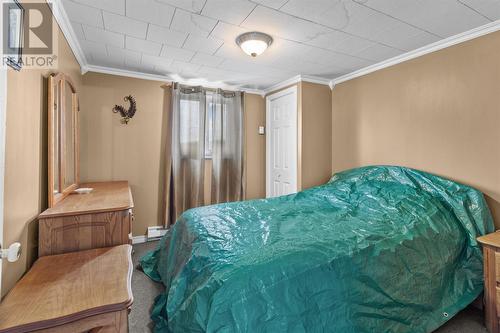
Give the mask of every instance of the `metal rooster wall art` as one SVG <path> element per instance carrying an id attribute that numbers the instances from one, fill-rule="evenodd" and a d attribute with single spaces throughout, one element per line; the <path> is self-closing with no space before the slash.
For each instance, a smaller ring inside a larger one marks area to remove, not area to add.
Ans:
<path id="1" fill-rule="evenodd" d="M 115 105 L 113 109 L 114 114 L 119 112 L 122 118 L 121 121 L 124 124 L 128 124 L 129 120 L 135 115 L 136 111 L 136 103 L 135 98 L 131 95 L 129 95 L 124 97 L 124 101 L 129 101 L 130 105 L 127 111 L 123 106 L 119 105 Z"/>

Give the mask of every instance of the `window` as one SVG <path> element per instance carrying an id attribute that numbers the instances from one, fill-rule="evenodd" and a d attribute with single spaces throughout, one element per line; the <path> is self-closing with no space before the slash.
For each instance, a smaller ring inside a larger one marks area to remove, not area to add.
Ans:
<path id="1" fill-rule="evenodd" d="M 197 147 L 200 136 L 200 128 L 199 101 L 193 100 L 180 100 L 180 146 L 182 156 L 188 156 L 192 155 L 193 148 Z"/>
<path id="2" fill-rule="evenodd" d="M 207 98 L 206 118 L 205 123 L 205 150 L 204 155 L 207 160 L 212 158 L 213 149 L 214 127 L 216 114 L 215 103 L 209 102 Z"/>
<path id="3" fill-rule="evenodd" d="M 213 102 L 213 96 L 207 94 L 206 99 L 206 109 L 204 122 L 205 128 L 201 130 L 200 125 L 202 121 L 200 113 L 200 102 L 196 100 L 192 100 L 184 99 L 180 101 L 180 138 L 181 152 L 182 156 L 186 156 L 197 155 L 197 151 L 195 150 L 198 146 L 202 137 L 204 141 L 204 150 L 203 155 L 207 160 L 212 158 L 214 142 L 215 128 L 215 124 L 217 116 L 217 112 L 220 112 L 221 104 Z"/>

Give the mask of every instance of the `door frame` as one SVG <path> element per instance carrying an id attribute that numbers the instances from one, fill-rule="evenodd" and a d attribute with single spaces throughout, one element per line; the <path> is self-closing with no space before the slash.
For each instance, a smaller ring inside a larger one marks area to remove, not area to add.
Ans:
<path id="1" fill-rule="evenodd" d="M 266 198 L 269 198 L 271 193 L 271 167 L 270 163 L 271 149 L 271 138 L 270 131 L 271 127 L 270 110 L 270 105 L 272 100 L 291 94 L 294 96 L 294 112 L 296 121 L 295 122 L 295 136 L 296 162 L 296 171 L 295 180 L 296 190 L 298 190 L 299 186 L 298 180 L 299 182 L 298 172 L 299 168 L 298 164 L 299 154 L 298 152 L 299 146 L 298 140 L 299 136 L 299 121 L 298 114 L 299 116 L 298 105 L 298 88 L 296 84 L 290 87 L 277 92 L 266 96 Z"/>
<path id="2" fill-rule="evenodd" d="M 7 99 L 7 68 L 0 68 L 0 248 L 6 245 L 3 242 L 4 212 L 4 185 L 5 167 L 6 125 Z M 2 260 L 0 257 L 0 301 L 1 303 L 2 275 Z"/>

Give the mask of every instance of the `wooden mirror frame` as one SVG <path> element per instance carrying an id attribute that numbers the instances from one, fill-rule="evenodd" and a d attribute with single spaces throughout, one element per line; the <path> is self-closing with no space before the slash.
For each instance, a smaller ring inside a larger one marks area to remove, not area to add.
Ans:
<path id="1" fill-rule="evenodd" d="M 71 78 L 63 73 L 49 75 L 48 84 L 48 203 L 49 207 L 53 207 L 80 186 L 79 185 L 79 123 L 78 118 L 79 104 L 77 90 Z M 66 170 L 65 156 L 66 154 L 65 145 L 65 141 L 68 135 L 72 135 L 74 144 L 74 183 L 66 187 L 64 183 Z M 69 85 L 72 95 L 72 109 L 70 114 L 73 118 L 73 133 L 65 133 L 65 122 L 67 114 L 65 101 L 66 95 L 65 89 Z M 59 134 L 57 140 L 54 136 L 54 126 L 59 126 Z M 58 179 L 58 192 L 54 194 L 55 180 L 56 176 Z M 54 115 L 57 110 L 59 123 L 54 123 Z M 59 154 L 57 161 L 54 152 L 57 144 Z M 55 175 L 54 167 L 57 162 L 59 174 Z"/>

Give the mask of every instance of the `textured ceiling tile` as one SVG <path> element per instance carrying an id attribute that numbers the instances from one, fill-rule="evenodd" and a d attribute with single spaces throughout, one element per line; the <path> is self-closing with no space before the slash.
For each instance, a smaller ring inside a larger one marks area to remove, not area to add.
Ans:
<path id="1" fill-rule="evenodd" d="M 319 35 L 330 32 L 330 29 L 311 22 L 288 15 L 278 11 L 267 8 L 268 7 L 258 6 L 241 25 L 242 27 L 265 32 L 272 35 L 290 39 L 292 40 L 306 42 L 317 37 Z"/>
<path id="2" fill-rule="evenodd" d="M 456 0 L 441 0 L 437 1 L 433 0 L 406 1 L 392 0 L 365 0 L 360 2 L 367 6 L 388 14 L 396 18 L 443 37 L 447 37 L 479 26 L 489 22 L 489 20 Z"/>
<path id="3" fill-rule="evenodd" d="M 317 23 L 335 28 L 341 28 L 348 23 L 351 16 L 355 14 L 354 10 L 347 8 L 351 1 L 331 0 L 316 0 L 312 1 L 294 0 L 289 0 L 280 10 L 286 13 L 304 18 Z"/>
<path id="4" fill-rule="evenodd" d="M 220 57 L 224 58 L 241 59 L 245 57 L 248 57 L 237 45 L 229 42 L 226 42 L 220 47 L 214 55 Z"/>
<path id="5" fill-rule="evenodd" d="M 118 33 L 101 29 L 99 28 L 87 26 L 83 26 L 84 34 L 86 39 L 91 41 L 103 43 L 109 45 L 115 46 L 120 48 L 124 48 L 125 42 L 125 35 Z"/>
<path id="6" fill-rule="evenodd" d="M 215 26 L 217 22 L 217 20 L 203 16 L 187 12 L 183 10 L 177 9 L 171 24 L 170 28 L 178 31 L 190 33 L 204 37 L 208 36 Z"/>
<path id="7" fill-rule="evenodd" d="M 146 33 L 148 24 L 144 22 L 139 21 L 120 15 L 113 14 L 111 13 L 103 12 L 104 23 L 105 29 L 112 31 L 121 33 L 138 38 L 146 38 Z"/>
<path id="8" fill-rule="evenodd" d="M 200 52 L 211 55 L 215 53 L 222 45 L 223 41 L 214 37 L 208 36 L 210 37 L 202 37 L 190 34 L 184 43 L 183 48 L 188 50 Z"/>
<path id="9" fill-rule="evenodd" d="M 221 64 L 221 62 L 225 59 L 220 57 L 197 52 L 191 60 L 191 63 L 201 65 L 205 65 L 211 67 L 216 67 Z"/>
<path id="10" fill-rule="evenodd" d="M 319 34 L 306 42 L 307 44 L 322 48 L 331 49 L 335 48 L 335 46 L 346 40 L 352 36 L 344 32 L 330 29 L 323 34 Z"/>
<path id="11" fill-rule="evenodd" d="M 496 0 L 458 0 L 462 3 L 474 9 L 491 20 L 494 21 L 500 19 L 500 1 Z"/>
<path id="12" fill-rule="evenodd" d="M 291 77 L 292 70 L 281 70 L 276 68 L 260 65 L 250 59 L 240 60 L 230 59 L 226 59 L 217 67 L 226 70 L 247 73 L 254 75 L 267 76 L 286 76 Z"/>
<path id="13" fill-rule="evenodd" d="M 83 30 L 83 25 L 80 23 L 73 21 L 71 21 L 71 25 L 73 30 L 75 33 L 75 34 L 79 40 L 84 39 L 85 39 L 85 36 Z"/>
<path id="14" fill-rule="evenodd" d="M 384 44 L 403 50 L 411 50 L 419 47 L 422 45 L 416 45 L 415 41 L 421 40 L 426 44 L 432 43 L 439 38 L 429 33 L 414 27 L 401 22 L 395 22 L 389 29 L 380 32 L 374 36 L 374 39 Z"/>
<path id="15" fill-rule="evenodd" d="M 98 57 L 104 58 L 107 57 L 107 52 L 105 44 L 90 41 L 86 40 L 79 40 L 79 43 L 87 58 L 90 57 L 90 59 Z"/>
<path id="16" fill-rule="evenodd" d="M 139 20 L 165 27 L 169 27 L 173 17 L 175 9 L 175 7 L 160 3 L 154 0 L 127 0 L 126 5 L 126 16 Z"/>
<path id="17" fill-rule="evenodd" d="M 386 60 L 401 54 L 405 52 L 404 51 L 380 44 L 375 44 L 357 53 L 356 56 L 362 58 L 374 61 L 381 61 Z"/>
<path id="18" fill-rule="evenodd" d="M 107 55 L 106 47 L 105 44 L 91 41 L 85 40 L 79 40 L 80 45 L 85 48 L 83 49 L 86 53 L 86 51 L 91 51 L 95 53 L 101 53 L 105 55 Z"/>
<path id="19" fill-rule="evenodd" d="M 196 13 L 200 13 L 206 1 L 207 0 L 157 0 L 157 1 L 171 5 L 180 8 L 184 9 L 188 11 Z"/>
<path id="20" fill-rule="evenodd" d="M 161 44 L 149 41 L 128 36 L 126 36 L 125 45 L 127 49 L 140 52 L 147 54 L 159 56 L 162 46 Z"/>
<path id="21" fill-rule="evenodd" d="M 255 78 L 255 76 L 244 73 L 224 70 L 219 68 L 215 68 L 208 66 L 202 66 L 199 71 L 200 77 L 201 78 L 212 81 L 218 81 L 235 80 L 233 79 L 242 80 L 248 78 Z"/>
<path id="22" fill-rule="evenodd" d="M 104 28 L 101 10 L 91 7 L 79 4 L 74 2 L 70 0 L 62 0 L 63 6 L 68 16 L 72 21 L 85 24 L 86 25 Z"/>
<path id="23" fill-rule="evenodd" d="M 115 59 L 111 59 L 107 54 L 105 55 L 92 53 L 88 55 L 85 56 L 88 56 L 88 60 L 91 65 L 94 65 L 109 68 L 113 68 L 126 69 L 126 67 L 123 62 L 116 61 Z"/>
<path id="24" fill-rule="evenodd" d="M 404 38 L 402 38 L 397 42 L 392 42 L 393 45 L 397 45 L 397 48 L 408 51 L 414 50 L 424 46 L 426 46 L 440 40 L 440 38 L 425 32 L 423 32 L 413 35 L 409 35 Z M 381 38 L 382 43 L 384 38 Z"/>
<path id="25" fill-rule="evenodd" d="M 309 54 L 307 60 L 317 63 L 327 65 L 331 65 L 343 70 L 355 68 L 362 68 L 374 63 L 371 61 L 352 56 L 324 50 L 317 49 L 313 49 Z"/>
<path id="26" fill-rule="evenodd" d="M 186 39 L 189 33 L 175 31 L 162 27 L 151 24 L 148 29 L 147 38 L 148 40 L 169 45 L 177 47 L 181 47 Z"/>
<path id="27" fill-rule="evenodd" d="M 332 48 L 328 48 L 338 52 L 352 55 L 357 53 L 370 47 L 376 45 L 376 43 L 356 36 L 352 36 L 339 43 Z"/>
<path id="28" fill-rule="evenodd" d="M 171 72 L 175 73 L 192 75 L 197 72 L 200 68 L 201 67 L 200 65 L 187 62 L 180 61 L 178 60 L 174 60 L 170 66 Z"/>
<path id="29" fill-rule="evenodd" d="M 167 68 L 172 64 L 173 60 L 174 59 L 170 59 L 163 57 L 155 56 L 144 54 L 143 54 L 141 62 L 144 64 L 147 64 L 152 65 L 158 68 L 163 68 L 163 69 Z"/>
<path id="30" fill-rule="evenodd" d="M 244 28 L 234 25 L 226 23 L 219 21 L 213 30 L 210 35 L 217 38 L 225 41 L 234 43 L 237 37 L 243 33 L 251 31 L 249 30 L 251 29 Z"/>
<path id="31" fill-rule="evenodd" d="M 255 4 L 249 1 L 245 0 L 207 0 L 207 3 L 205 5 L 201 14 L 210 17 L 227 22 L 232 24 L 239 25 L 250 13 L 256 6 Z"/>
<path id="32" fill-rule="evenodd" d="M 265 6 L 270 7 L 275 9 L 279 9 L 289 0 L 253 0 L 253 2 L 261 4 Z"/>
<path id="33" fill-rule="evenodd" d="M 262 55 L 256 58 L 252 58 L 248 56 L 246 57 L 258 63 L 271 61 L 275 65 L 280 63 L 282 59 L 304 59 L 314 47 L 293 41 L 279 38 L 275 38 L 273 43 L 266 52 Z"/>
<path id="34" fill-rule="evenodd" d="M 383 31 L 386 31 L 399 24 L 401 24 L 401 22 L 384 14 L 377 12 L 353 2 L 349 2 L 345 4 L 348 12 L 348 19 L 346 23 L 338 27 L 342 30 L 351 34 L 369 39 L 372 39 Z"/>
<path id="35" fill-rule="evenodd" d="M 195 52 L 188 50 L 164 45 L 160 55 L 163 57 L 180 61 L 189 62 L 193 57 L 195 53 Z"/>
<path id="36" fill-rule="evenodd" d="M 141 55 L 143 55 L 139 52 L 124 49 L 111 46 L 107 46 L 108 54 L 110 58 L 123 63 L 125 65 L 136 66 L 140 65 L 141 61 Z"/>
<path id="37" fill-rule="evenodd" d="M 125 15 L 125 0 L 73 0 L 76 2 L 93 7 L 105 10 L 111 12 L 116 13 L 121 15 Z"/>

